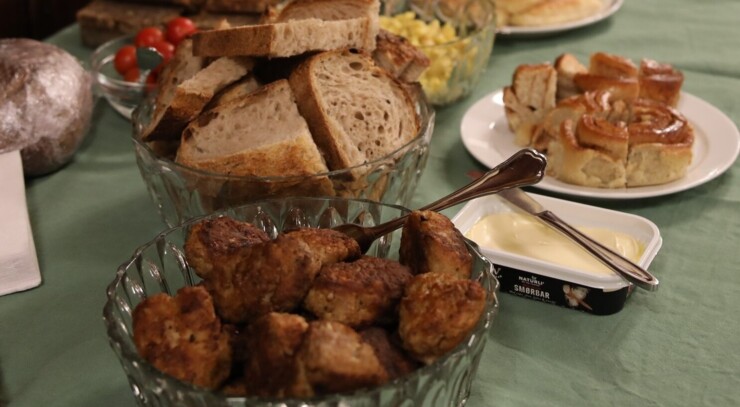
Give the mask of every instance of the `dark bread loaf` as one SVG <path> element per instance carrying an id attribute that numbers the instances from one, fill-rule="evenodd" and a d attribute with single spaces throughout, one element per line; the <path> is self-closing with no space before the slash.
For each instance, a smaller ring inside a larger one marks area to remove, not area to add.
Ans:
<path id="1" fill-rule="evenodd" d="M 32 176 L 46 174 L 59 168 L 71 159 L 87 132 L 92 113 L 93 101 L 90 76 L 74 57 L 65 51 L 55 46 L 29 39 L 0 39 L 0 153 L 21 149 L 25 176 Z"/>

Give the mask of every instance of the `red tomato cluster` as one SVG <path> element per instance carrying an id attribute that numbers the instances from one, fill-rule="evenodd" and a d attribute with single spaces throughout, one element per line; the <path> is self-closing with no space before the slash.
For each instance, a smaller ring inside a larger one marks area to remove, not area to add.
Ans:
<path id="1" fill-rule="evenodd" d="M 168 22 L 164 31 L 157 27 L 146 27 L 138 31 L 134 39 L 134 45 L 123 45 L 116 53 L 114 59 L 114 66 L 117 72 L 127 81 L 138 82 L 140 75 L 140 69 L 137 62 L 136 52 L 137 48 L 151 48 L 157 51 L 162 57 L 162 63 L 149 73 L 146 79 L 147 84 L 153 85 L 156 82 L 158 73 L 161 69 L 162 65 L 167 63 L 172 57 L 176 47 L 181 41 L 197 31 L 193 21 L 185 17 L 177 17 Z"/>

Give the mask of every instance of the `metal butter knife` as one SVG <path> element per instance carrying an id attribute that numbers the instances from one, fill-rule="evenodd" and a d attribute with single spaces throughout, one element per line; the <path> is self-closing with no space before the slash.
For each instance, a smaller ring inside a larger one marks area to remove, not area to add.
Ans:
<path id="1" fill-rule="evenodd" d="M 549 226 L 557 230 L 579 245 L 604 264 L 628 281 L 641 288 L 650 291 L 658 290 L 659 281 L 653 275 L 639 266 L 584 234 L 545 208 L 519 188 L 512 188 L 498 193 L 498 195 L 517 207 L 536 217 Z"/>

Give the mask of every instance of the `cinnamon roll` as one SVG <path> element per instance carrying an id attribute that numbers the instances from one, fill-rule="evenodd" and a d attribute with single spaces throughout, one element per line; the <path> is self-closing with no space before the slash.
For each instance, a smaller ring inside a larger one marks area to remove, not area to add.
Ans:
<path id="1" fill-rule="evenodd" d="M 505 112 L 510 129 L 515 133 L 515 143 L 521 146 L 529 146 L 533 136 L 537 131 L 538 126 L 545 113 L 555 106 L 556 80 L 556 72 L 550 64 L 535 64 L 533 65 L 520 65 L 513 74 L 512 85 L 504 88 L 503 100 L 505 107 Z"/>
<path id="2" fill-rule="evenodd" d="M 694 140 L 694 133 L 693 129 L 684 116 L 675 109 L 663 103 L 640 98 L 631 105 L 631 121 L 627 127 L 629 135 L 629 154 L 627 158 L 627 186 L 633 187 L 666 183 L 683 177 L 692 159 L 692 148 Z"/>
<path id="3" fill-rule="evenodd" d="M 640 89 L 640 97 L 662 102 L 674 107 L 676 106 L 680 96 L 680 92 L 684 78 L 683 74 L 668 64 L 663 64 L 653 60 L 647 59 L 643 59 L 641 63 L 639 79 Z"/>
<path id="4" fill-rule="evenodd" d="M 591 115 L 584 115 L 578 120 L 576 126 L 571 119 L 563 121 L 558 137 L 550 142 L 548 149 L 548 175 L 568 183 L 586 186 L 604 188 L 619 188 L 626 186 L 626 176 L 625 165 L 627 158 L 629 137 L 626 125 L 620 122 L 612 123 L 604 118 L 597 118 Z"/>

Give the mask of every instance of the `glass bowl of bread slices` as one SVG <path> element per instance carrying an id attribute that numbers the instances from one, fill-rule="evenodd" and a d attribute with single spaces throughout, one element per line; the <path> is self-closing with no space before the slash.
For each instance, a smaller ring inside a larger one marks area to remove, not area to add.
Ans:
<path id="1" fill-rule="evenodd" d="M 119 267 L 114 281 L 108 286 L 104 317 L 110 343 L 124 368 L 136 401 L 143 406 L 389 406 L 410 405 L 461 406 L 468 397 L 487 338 L 498 309 L 498 285 L 491 263 L 464 237 L 444 215 L 363 200 L 309 197 L 266 200 L 236 207 L 192 220 L 163 232 L 136 250 L 133 256 Z M 346 223 L 374 225 L 405 215 L 410 214 L 402 228 L 378 239 L 364 255 L 354 240 L 330 228 Z"/>
<path id="2" fill-rule="evenodd" d="M 496 31 L 496 16 L 493 2 L 486 0 L 408 0 L 404 1 L 384 1 L 380 22 L 382 35 L 396 35 L 409 42 L 420 51 L 422 55 L 399 54 L 393 49 L 385 50 L 382 46 L 388 42 L 380 42 L 377 51 L 382 57 L 393 60 L 411 60 L 408 64 L 402 66 L 405 75 L 415 75 L 420 72 L 419 79 L 431 103 L 435 105 L 446 105 L 454 102 L 469 94 L 474 88 L 487 66 L 493 47 Z"/>
<path id="3" fill-rule="evenodd" d="M 669 64 L 645 58 L 638 65 L 627 57 L 597 51 L 591 55 L 587 65 L 582 64 L 573 54 L 562 54 L 552 63 L 530 64 L 520 65 L 514 72 L 511 85 L 504 88 L 503 100 L 509 127 L 515 133 L 515 143 L 520 146 L 531 146 L 548 155 L 548 175 L 566 183 L 595 188 L 628 188 L 663 184 L 683 178 L 693 158 L 694 129 L 684 115 L 676 109 L 684 79 L 683 74 Z"/>
<path id="4" fill-rule="evenodd" d="M 264 15 L 261 24 L 231 27 L 227 21 L 213 30 L 202 30 L 180 44 L 160 74 L 156 91 L 134 112 L 134 142 L 139 168 L 164 221 L 171 226 L 189 218 L 247 202 L 276 197 L 301 196 L 333 196 L 369 199 L 385 203 L 408 205 L 426 163 L 435 115 L 421 86 L 411 78 L 399 77 L 391 62 L 379 59 L 372 54 L 380 40 L 378 34 L 379 2 L 375 0 L 297 0 Z"/>

